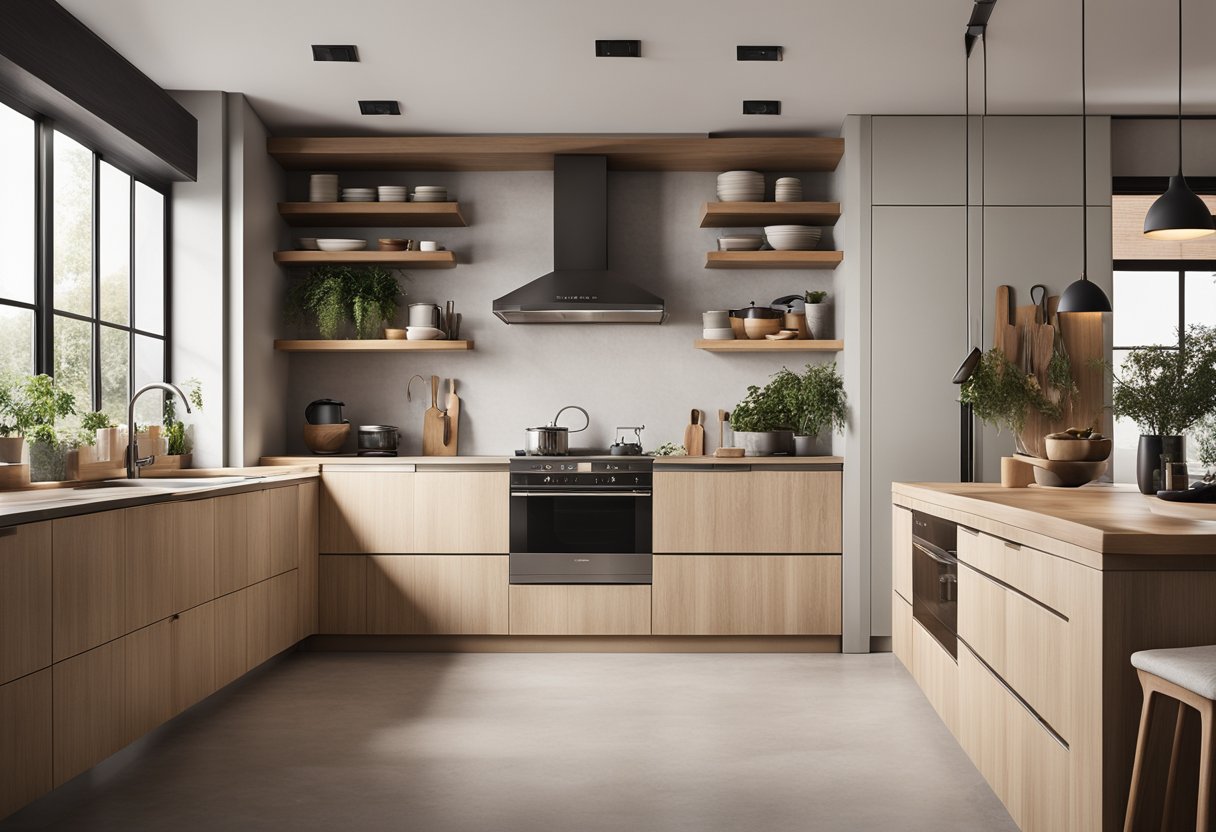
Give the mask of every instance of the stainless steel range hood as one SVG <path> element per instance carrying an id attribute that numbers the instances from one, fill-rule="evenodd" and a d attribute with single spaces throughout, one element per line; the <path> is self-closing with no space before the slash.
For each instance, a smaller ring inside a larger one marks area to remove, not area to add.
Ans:
<path id="1" fill-rule="evenodd" d="M 607 178 L 606 157 L 591 155 L 559 155 L 554 157 L 554 270 L 493 301 L 493 313 L 506 323 L 662 323 L 667 315 L 662 298 L 607 270 Z"/>

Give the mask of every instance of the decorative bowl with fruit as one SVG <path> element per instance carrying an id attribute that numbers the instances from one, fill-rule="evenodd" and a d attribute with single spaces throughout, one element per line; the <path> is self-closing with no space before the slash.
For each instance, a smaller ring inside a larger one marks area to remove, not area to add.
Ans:
<path id="1" fill-rule="evenodd" d="M 1070 428 L 1062 432 L 1050 434 L 1045 437 L 1045 448 L 1048 460 L 1078 462 L 1086 461 L 1093 462 L 1105 460 L 1111 455 L 1113 441 L 1090 428 L 1084 429 Z"/>

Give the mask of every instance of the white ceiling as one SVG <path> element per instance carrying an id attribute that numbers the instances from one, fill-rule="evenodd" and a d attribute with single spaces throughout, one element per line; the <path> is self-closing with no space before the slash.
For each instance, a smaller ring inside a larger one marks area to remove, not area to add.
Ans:
<path id="1" fill-rule="evenodd" d="M 972 0 L 447 0 L 443 3 L 383 0 L 59 0 L 69 10 L 159 84 L 168 89 L 216 89 L 245 93 L 273 131 L 281 134 L 426 133 L 809 131 L 835 133 L 848 113 L 961 113 L 963 80 L 962 34 Z M 989 26 L 989 111 L 993 113 L 1066 113 L 1079 111 L 1079 0 L 1006 0 L 999 2 Z M 1090 0 L 1088 7 L 1089 95 L 1092 113 L 1171 113 L 1176 92 L 1176 4 L 1171 0 Z M 1187 0 L 1187 112 L 1216 113 L 1216 3 Z M 355 43 L 363 61 L 357 64 L 313 63 L 309 48 L 312 43 Z M 595 38 L 629 38 L 642 40 L 642 59 L 595 59 Z M 740 63 L 733 58 L 736 44 L 784 45 L 785 61 Z M 357 98 L 398 99 L 404 113 L 398 117 L 358 115 Z M 740 115 L 743 98 L 781 99 L 780 117 Z M 977 48 L 973 79 L 981 79 Z"/>

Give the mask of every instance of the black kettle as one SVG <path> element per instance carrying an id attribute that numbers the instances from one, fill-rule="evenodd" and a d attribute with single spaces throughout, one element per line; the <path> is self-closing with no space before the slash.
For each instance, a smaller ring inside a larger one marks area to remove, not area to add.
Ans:
<path id="1" fill-rule="evenodd" d="M 335 424 L 343 424 L 344 420 L 342 410 L 345 403 L 331 399 L 320 399 L 312 402 L 306 407 L 305 414 L 307 423 L 312 425 Z"/>

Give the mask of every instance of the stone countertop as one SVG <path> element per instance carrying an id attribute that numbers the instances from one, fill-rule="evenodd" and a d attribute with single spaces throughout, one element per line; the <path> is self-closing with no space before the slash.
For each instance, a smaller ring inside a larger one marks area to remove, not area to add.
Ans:
<path id="1" fill-rule="evenodd" d="M 1100 569 L 1123 568 L 1209 568 L 1216 565 L 1216 506 L 1212 506 L 1212 521 L 1165 516 L 1152 509 L 1157 497 L 1144 495 L 1131 485 L 1094 485 L 1075 489 L 1003 488 L 996 484 L 972 483 L 893 483 L 893 503 L 940 516 L 1017 543 L 1023 543 Z"/>
<path id="2" fill-rule="evenodd" d="M 282 466 L 273 468 L 231 469 L 191 469 L 141 478 L 138 485 L 116 485 L 107 480 L 90 483 L 56 483 L 54 487 L 46 487 L 0 493 L 0 528 L 34 522 L 163 502 L 199 499 L 289 485 L 316 479 L 317 473 L 300 466 Z M 208 483 L 207 478 L 213 478 L 216 482 Z"/>

